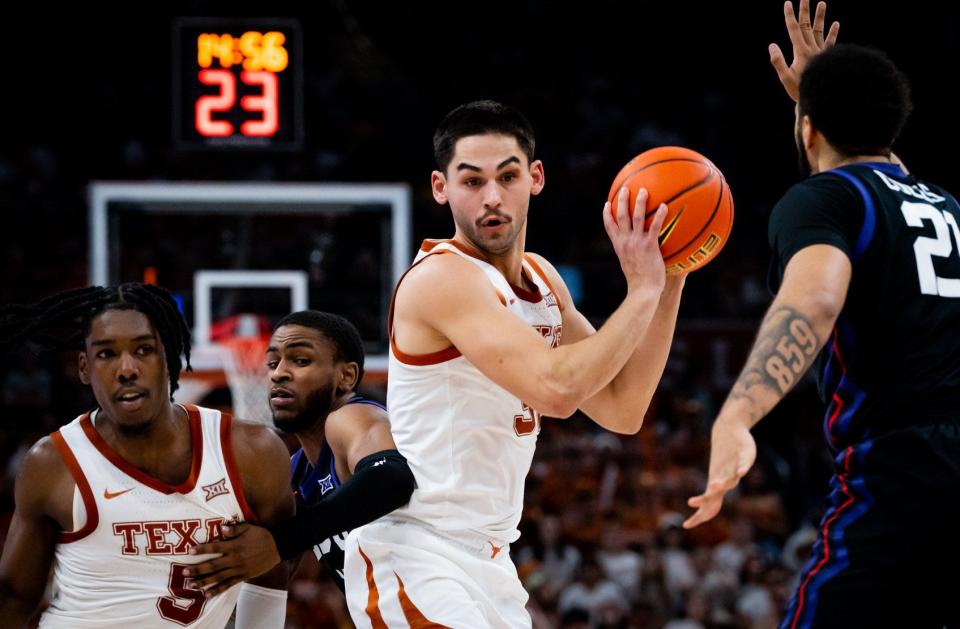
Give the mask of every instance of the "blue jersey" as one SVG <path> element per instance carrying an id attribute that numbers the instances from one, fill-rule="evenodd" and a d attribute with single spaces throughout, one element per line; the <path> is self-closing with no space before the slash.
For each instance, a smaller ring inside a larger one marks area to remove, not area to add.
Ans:
<path id="1" fill-rule="evenodd" d="M 302 448 L 291 457 L 291 485 L 296 495 L 298 511 L 318 502 L 341 486 L 341 481 L 336 472 L 335 457 L 326 440 L 324 440 L 316 467 L 311 466 Z M 326 567 L 340 589 L 344 591 L 344 552 L 345 540 L 350 531 L 342 531 L 314 546 L 314 552 L 317 557 Z M 344 405 L 359 404 L 368 404 L 386 410 L 384 406 L 378 402 L 356 395 Z"/>
<path id="2" fill-rule="evenodd" d="M 960 275 L 960 208 L 949 193 L 903 172 L 898 166 L 885 163 L 856 163 L 818 174 L 792 187 L 774 209 L 770 221 L 770 241 L 776 256 L 776 275 L 781 276 L 792 255 L 811 244 L 827 244 L 843 250 L 851 260 L 853 271 L 845 305 L 819 359 L 818 382 L 827 408 L 823 429 L 830 444 L 838 450 L 889 431 L 934 420 L 960 418 Z"/>

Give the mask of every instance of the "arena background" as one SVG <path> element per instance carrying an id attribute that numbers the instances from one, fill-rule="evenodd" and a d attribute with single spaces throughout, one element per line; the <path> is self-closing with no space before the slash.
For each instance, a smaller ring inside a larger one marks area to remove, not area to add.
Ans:
<path id="1" fill-rule="evenodd" d="M 600 0 L 559 9 L 559 3 L 381 3 L 330 1 L 301 5 L 195 2 L 148 5 L 110 13 L 29 11 L 6 28 L 0 157 L 2 303 L 27 301 L 88 283 L 87 186 L 91 181 L 386 182 L 412 186 L 414 247 L 424 237 L 448 237 L 453 231 L 448 209 L 435 206 L 429 192 L 432 131 L 442 114 L 463 101 L 494 97 L 525 111 L 537 130 L 537 156 L 545 161 L 547 189 L 532 202 L 527 245 L 582 279 L 578 308 L 599 325 L 617 304 L 625 289 L 598 215 L 610 183 L 622 164 L 645 148 L 670 144 L 690 147 L 710 157 L 727 176 L 737 206 L 733 235 L 720 257 L 687 280 L 676 343 L 655 403 L 639 436 L 622 439 L 593 429 L 585 418 L 545 423 L 528 486 L 523 538 L 513 548 L 538 627 L 769 627 L 785 604 L 821 508 L 830 462 L 820 434 L 821 409 L 808 379 L 755 430 L 760 448 L 757 466 L 714 524 L 686 534 L 677 528 L 687 498 L 703 486 L 710 424 L 770 298 L 765 285 L 767 265 L 766 218 L 772 205 L 798 177 L 792 133 L 793 109 L 768 63 L 767 43 L 787 44 L 779 0 L 748 3 L 625 3 Z M 304 143 L 297 151 L 179 151 L 171 140 L 172 22 L 182 16 L 296 18 L 303 36 Z M 951 92 L 960 59 L 960 8 L 924 2 L 892 4 L 835 0 L 828 16 L 841 21 L 841 41 L 874 45 L 888 52 L 912 80 L 915 111 L 895 149 L 914 173 L 956 192 L 960 186 L 954 151 L 960 139 Z M 0 365 L 0 460 L 4 461 L 0 498 L 4 531 L 12 508 L 12 482 L 25 447 L 90 406 L 91 398 L 76 379 L 73 358 L 35 358 L 25 352 Z M 340 595 L 322 577 L 307 573 L 292 586 L 289 627 L 346 627 Z M 310 291 L 325 291 L 321 280 Z"/>

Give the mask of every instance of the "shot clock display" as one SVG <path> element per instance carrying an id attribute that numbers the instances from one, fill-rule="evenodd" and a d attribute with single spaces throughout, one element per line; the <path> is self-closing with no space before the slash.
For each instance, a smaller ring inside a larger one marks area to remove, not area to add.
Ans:
<path id="1" fill-rule="evenodd" d="M 302 144 L 302 57 L 299 25 L 291 20 L 270 19 L 256 20 L 228 20 L 200 18 L 182 18 L 174 24 L 174 141 L 179 149 L 261 149 L 296 150 Z"/>

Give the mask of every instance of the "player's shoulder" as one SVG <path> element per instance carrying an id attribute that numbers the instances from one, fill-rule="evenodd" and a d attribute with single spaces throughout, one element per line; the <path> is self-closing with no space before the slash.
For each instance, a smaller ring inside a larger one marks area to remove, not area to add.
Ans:
<path id="1" fill-rule="evenodd" d="M 811 195 L 837 194 L 851 196 L 856 193 L 855 184 L 848 178 L 834 170 L 830 170 L 814 174 L 796 183 L 788 189 L 784 197 Z"/>
<path id="2" fill-rule="evenodd" d="M 388 412 L 381 404 L 368 400 L 364 399 L 362 400 L 345 404 L 331 413 L 327 419 L 327 429 L 332 426 L 351 425 L 361 425 L 376 421 L 388 421 Z"/>
<path id="3" fill-rule="evenodd" d="M 351 436 L 365 433 L 373 426 L 381 422 L 389 422 L 388 414 L 385 408 L 378 404 L 362 402 L 347 403 L 328 415 L 325 425 L 325 434 L 328 440 L 332 444 L 350 441 Z"/>
<path id="4" fill-rule="evenodd" d="M 231 436 L 235 446 L 239 441 L 243 446 L 254 449 L 283 446 L 283 442 L 272 428 L 261 423 L 237 418 L 231 419 Z"/>
<path id="5" fill-rule="evenodd" d="M 496 294 L 492 285 L 483 270 L 471 261 L 453 252 L 430 254 L 409 269 L 398 286 L 396 295 L 398 305 L 402 305 L 407 299 L 414 299 L 416 303 L 426 308 L 441 307 L 452 302 L 461 303 L 475 303 L 477 296 L 489 294 L 490 299 L 496 300 Z"/>
<path id="6" fill-rule="evenodd" d="M 20 472 L 43 474 L 46 471 L 59 470 L 68 471 L 61 450 L 54 441 L 56 432 L 41 438 L 29 448 L 24 455 L 21 463 Z"/>
<path id="7" fill-rule="evenodd" d="M 469 281 L 473 279 L 482 279 L 484 274 L 477 265 L 457 253 L 447 250 L 438 250 L 424 257 L 408 270 L 403 282 L 409 285 L 417 285 L 423 283 Z"/>
<path id="8" fill-rule="evenodd" d="M 233 419 L 231 423 L 230 436 L 230 446 L 235 463 L 244 477 L 250 474 L 255 474 L 265 466 L 287 469 L 289 465 L 289 452 L 284 442 L 271 427 L 258 423 L 241 419 Z"/>
<path id="9" fill-rule="evenodd" d="M 17 472 L 17 498 L 18 508 L 28 507 L 27 500 L 41 511 L 49 498 L 58 494 L 58 487 L 63 488 L 63 484 L 73 486 L 74 480 L 63 451 L 63 445 L 58 445 L 53 433 L 38 440 L 23 456 Z"/>
<path id="10" fill-rule="evenodd" d="M 773 208 L 772 219 L 775 223 L 778 216 L 795 216 L 803 213 L 824 211 L 841 210 L 852 205 L 859 207 L 861 199 L 855 184 L 835 172 L 828 171 L 814 175 L 792 185 L 781 198 Z"/>

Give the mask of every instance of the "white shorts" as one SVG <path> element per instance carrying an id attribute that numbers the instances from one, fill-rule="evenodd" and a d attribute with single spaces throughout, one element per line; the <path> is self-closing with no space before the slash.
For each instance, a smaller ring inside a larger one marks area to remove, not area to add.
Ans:
<path id="1" fill-rule="evenodd" d="M 470 532 L 443 533 L 424 524 L 387 518 L 351 531 L 345 547 L 345 586 L 350 614 L 358 628 L 447 627 L 457 629 L 523 629 L 531 627 L 531 618 L 525 607 L 528 598 L 510 558 L 508 545 Z"/>

